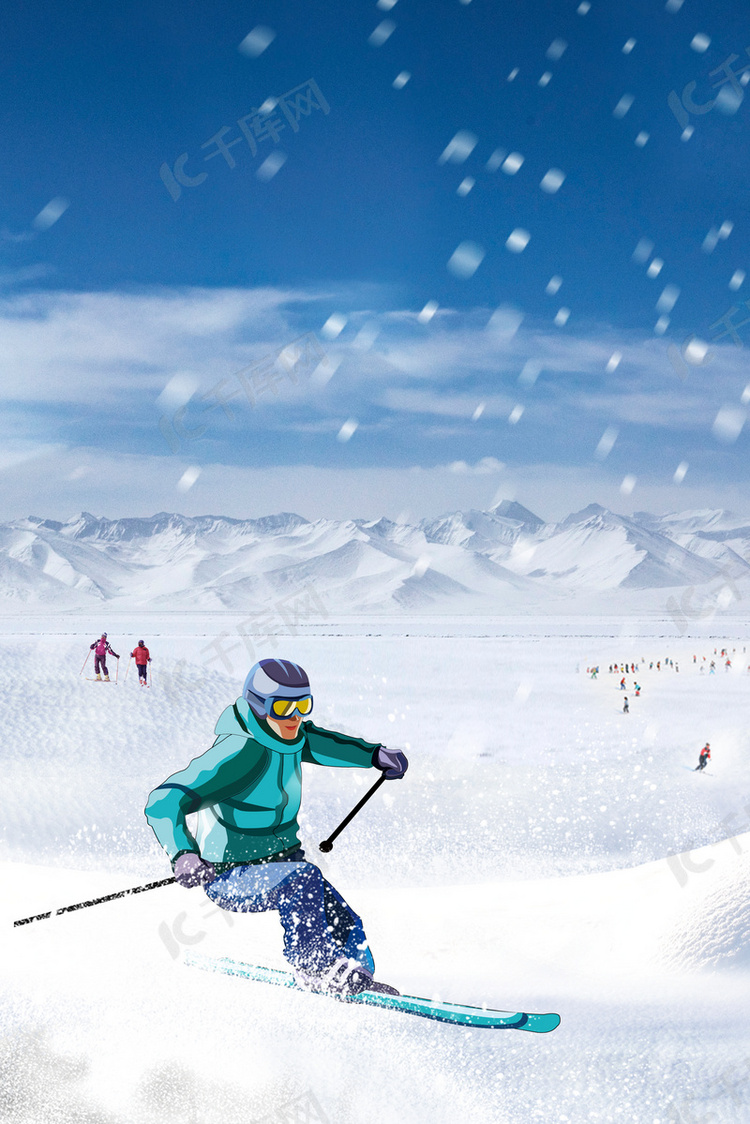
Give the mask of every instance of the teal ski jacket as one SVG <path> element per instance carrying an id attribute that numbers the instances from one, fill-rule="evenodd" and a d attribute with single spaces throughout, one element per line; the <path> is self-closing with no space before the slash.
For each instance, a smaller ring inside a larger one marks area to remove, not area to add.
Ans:
<path id="1" fill-rule="evenodd" d="M 244 697 L 223 711 L 215 727 L 216 739 L 213 746 L 151 792 L 144 812 L 158 840 L 172 862 L 181 852 L 192 851 L 215 864 L 253 863 L 300 847 L 298 818 L 301 796 L 301 762 L 326 766 L 369 767 L 378 744 L 317 727 L 310 721 L 302 721 L 298 738 L 290 742 L 277 737 L 266 723 L 256 719 Z M 186 815 L 198 812 L 195 836 L 188 830 Z"/>

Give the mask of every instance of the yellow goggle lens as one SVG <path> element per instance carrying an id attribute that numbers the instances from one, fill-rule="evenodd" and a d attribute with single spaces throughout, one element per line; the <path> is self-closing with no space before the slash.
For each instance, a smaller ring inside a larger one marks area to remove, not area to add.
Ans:
<path id="1" fill-rule="evenodd" d="M 308 697 L 297 700 L 292 700 L 278 699 L 273 702 L 271 709 L 274 717 L 291 717 L 297 708 L 301 716 L 309 713 L 312 708 L 312 698 Z"/>

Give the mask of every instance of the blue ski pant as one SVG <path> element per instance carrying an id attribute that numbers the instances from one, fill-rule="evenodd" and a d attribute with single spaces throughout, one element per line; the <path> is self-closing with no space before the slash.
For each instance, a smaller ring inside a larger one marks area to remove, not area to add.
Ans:
<path id="1" fill-rule="evenodd" d="M 235 866 L 221 874 L 204 888 L 206 893 L 220 908 L 236 912 L 262 912 L 278 910 L 283 931 L 284 956 L 294 967 L 312 975 L 321 974 L 342 957 L 348 957 L 373 974 L 374 963 L 361 920 L 327 880 L 313 863 L 302 861 L 275 861 Z"/>

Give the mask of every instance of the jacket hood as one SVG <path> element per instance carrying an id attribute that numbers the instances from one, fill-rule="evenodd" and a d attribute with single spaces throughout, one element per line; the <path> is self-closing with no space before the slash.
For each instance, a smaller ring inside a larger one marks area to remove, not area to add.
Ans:
<path id="1" fill-rule="evenodd" d="M 216 735 L 237 735 L 257 741 L 274 752 L 287 753 L 298 753 L 303 747 L 306 741 L 305 722 L 300 725 L 299 737 L 291 741 L 283 739 L 274 734 L 267 725 L 256 718 L 246 700 L 240 696 L 235 703 L 224 710 L 216 723 L 215 731 Z"/>

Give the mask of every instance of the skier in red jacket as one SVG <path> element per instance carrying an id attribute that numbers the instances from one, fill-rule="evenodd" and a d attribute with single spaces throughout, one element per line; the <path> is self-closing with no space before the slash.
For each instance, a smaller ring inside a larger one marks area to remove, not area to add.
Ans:
<path id="1" fill-rule="evenodd" d="M 705 747 L 700 751 L 699 760 L 699 764 L 693 771 L 703 771 L 711 757 L 710 744 L 706 743 Z"/>
<path id="2" fill-rule="evenodd" d="M 143 640 L 139 640 L 137 647 L 131 653 L 131 657 L 135 659 L 136 666 L 138 670 L 139 684 L 148 686 L 147 679 L 147 666 L 151 661 L 149 650 L 145 645 Z"/>

